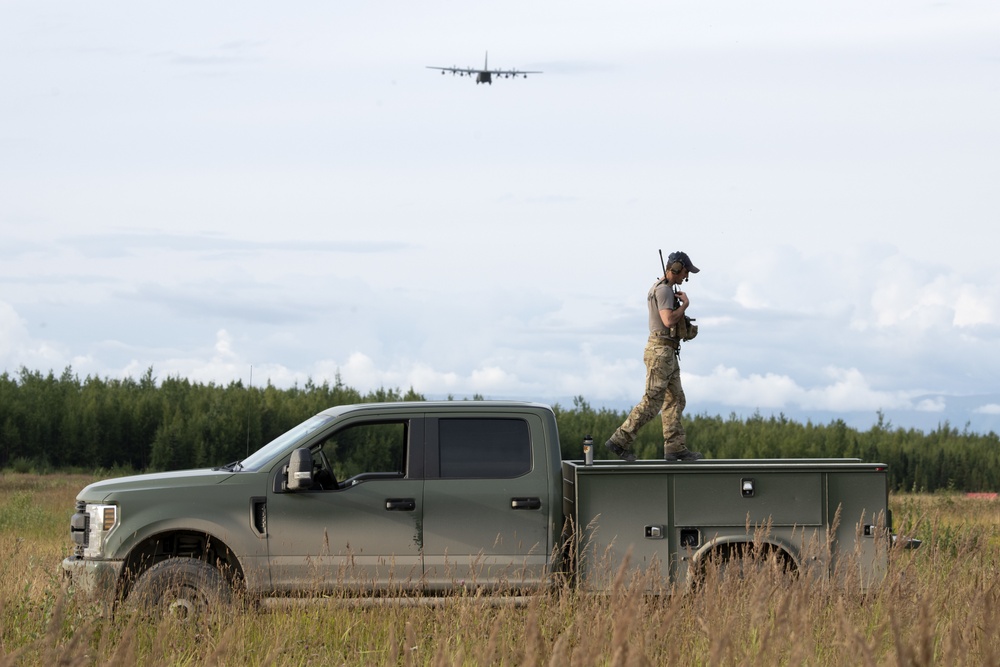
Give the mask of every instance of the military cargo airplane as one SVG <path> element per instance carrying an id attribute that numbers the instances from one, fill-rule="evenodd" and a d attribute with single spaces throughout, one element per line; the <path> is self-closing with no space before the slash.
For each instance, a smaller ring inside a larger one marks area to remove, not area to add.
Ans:
<path id="1" fill-rule="evenodd" d="M 484 68 L 480 69 L 451 67 L 444 67 L 428 66 L 426 68 L 440 70 L 442 75 L 448 72 L 462 76 L 470 76 L 475 75 L 477 85 L 481 83 L 492 84 L 492 80 L 494 75 L 498 78 L 516 78 L 520 76 L 526 79 L 528 74 L 541 74 L 541 71 L 523 71 L 514 69 L 508 70 L 492 70 L 488 68 L 488 51 L 484 63 Z"/>

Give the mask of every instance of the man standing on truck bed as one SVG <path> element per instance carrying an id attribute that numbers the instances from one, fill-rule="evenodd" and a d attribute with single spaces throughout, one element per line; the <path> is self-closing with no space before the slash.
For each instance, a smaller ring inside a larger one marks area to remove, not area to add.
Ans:
<path id="1" fill-rule="evenodd" d="M 686 402 L 681 383 L 678 359 L 681 339 L 687 340 L 694 335 L 684 335 L 678 330 L 686 328 L 685 313 L 690 303 L 685 292 L 676 290 L 676 286 L 687 280 L 690 274 L 699 272 L 686 253 L 678 251 L 670 254 L 664 269 L 664 276 L 651 287 L 647 296 L 650 334 L 644 354 L 646 369 L 645 393 L 623 423 L 605 444 L 608 449 L 625 461 L 632 462 L 637 458 L 631 447 L 640 428 L 661 411 L 664 440 L 664 456 L 667 461 L 695 461 L 703 458 L 702 454 L 687 449 L 681 419 Z"/>

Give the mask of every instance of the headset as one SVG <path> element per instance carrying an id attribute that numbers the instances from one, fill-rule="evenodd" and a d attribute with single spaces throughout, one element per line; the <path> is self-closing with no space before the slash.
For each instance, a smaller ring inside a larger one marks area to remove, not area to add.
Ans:
<path id="1" fill-rule="evenodd" d="M 686 268 L 690 268 L 690 261 L 686 254 L 681 251 L 677 251 L 672 253 L 668 256 L 669 268 L 663 259 L 662 249 L 659 252 L 664 279 L 668 270 L 675 274 L 680 274 L 680 272 Z M 689 277 L 684 279 L 685 283 Z"/>
<path id="2" fill-rule="evenodd" d="M 680 250 L 669 254 L 667 261 L 671 263 L 667 266 L 663 261 L 662 250 L 660 250 L 661 265 L 665 275 L 668 270 L 678 275 L 688 264 L 684 261 L 685 255 Z"/>

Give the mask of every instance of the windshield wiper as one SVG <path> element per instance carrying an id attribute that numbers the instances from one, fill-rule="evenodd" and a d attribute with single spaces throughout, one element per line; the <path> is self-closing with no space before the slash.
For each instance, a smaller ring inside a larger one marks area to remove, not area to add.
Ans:
<path id="1" fill-rule="evenodd" d="M 233 472 L 237 472 L 243 468 L 241 460 L 237 460 L 221 466 L 213 468 L 213 470 L 225 470 Z"/>

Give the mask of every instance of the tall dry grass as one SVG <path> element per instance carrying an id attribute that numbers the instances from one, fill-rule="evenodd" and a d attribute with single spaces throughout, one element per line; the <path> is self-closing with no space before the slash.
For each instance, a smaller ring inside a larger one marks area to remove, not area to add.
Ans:
<path id="1" fill-rule="evenodd" d="M 609 594 L 593 595 L 567 587 L 526 599 L 496 598 L 471 593 L 436 604 L 352 604 L 347 600 L 270 610 L 238 606 L 196 624 L 107 616 L 63 587 L 58 564 L 69 551 L 68 524 L 76 493 L 89 479 L 79 476 L 7 475 L 0 477 L 0 551 L 7 559 L 0 567 L 0 664 L 291 665 L 319 664 L 382 665 L 968 665 L 1000 664 L 1000 636 L 997 632 L 1000 502 L 968 499 L 957 495 L 891 497 L 898 531 L 925 539 L 920 551 L 893 550 L 891 569 L 883 585 L 865 595 L 828 582 L 786 576 L 766 562 L 741 578 L 731 569 L 708 568 L 703 586 L 691 594 L 647 596 L 650 583 L 622 572 Z"/>

